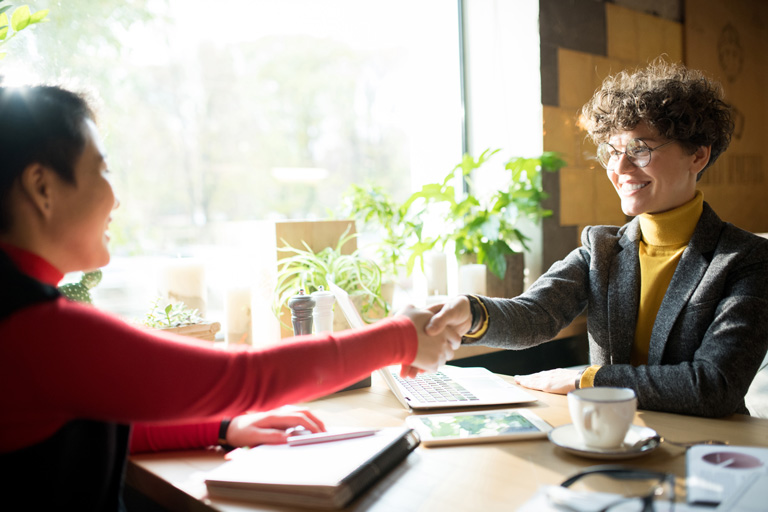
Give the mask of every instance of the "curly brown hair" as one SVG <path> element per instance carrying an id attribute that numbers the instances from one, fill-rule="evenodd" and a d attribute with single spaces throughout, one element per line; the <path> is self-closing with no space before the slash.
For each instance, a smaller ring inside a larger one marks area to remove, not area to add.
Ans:
<path id="1" fill-rule="evenodd" d="M 662 136 L 676 140 L 691 154 L 700 146 L 712 146 L 708 168 L 728 148 L 734 128 L 730 105 L 723 100 L 723 90 L 719 83 L 707 78 L 699 71 L 689 69 L 680 64 L 666 62 L 662 59 L 656 59 L 648 67 L 631 72 L 622 71 L 605 79 L 601 87 L 582 108 L 581 123 L 587 130 L 590 137 L 595 144 L 606 142 L 615 132 L 631 130 L 644 121 Z"/>

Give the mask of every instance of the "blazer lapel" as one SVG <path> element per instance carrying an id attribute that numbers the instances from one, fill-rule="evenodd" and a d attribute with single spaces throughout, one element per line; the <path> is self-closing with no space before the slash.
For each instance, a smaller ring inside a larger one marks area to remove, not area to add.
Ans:
<path id="1" fill-rule="evenodd" d="M 635 219 L 627 225 L 627 230 L 619 241 L 621 248 L 611 265 L 608 298 L 608 332 L 610 343 L 611 364 L 629 364 L 634 339 L 639 301 L 639 292 L 640 288 L 638 247 L 640 236 L 639 221 Z"/>
<path id="2" fill-rule="evenodd" d="M 710 261 L 709 256 L 716 247 L 723 223 L 705 201 L 703 212 L 688 246 L 685 250 L 674 273 L 657 315 L 652 332 L 649 349 L 648 363 L 652 365 L 660 364 L 671 331 L 680 313 L 689 300 L 709 267 Z"/>

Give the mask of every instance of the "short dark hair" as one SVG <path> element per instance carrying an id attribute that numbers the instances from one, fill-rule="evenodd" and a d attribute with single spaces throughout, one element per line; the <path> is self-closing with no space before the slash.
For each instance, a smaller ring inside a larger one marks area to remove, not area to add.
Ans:
<path id="1" fill-rule="evenodd" d="M 631 72 L 623 71 L 606 78 L 588 103 L 583 106 L 581 122 L 595 144 L 606 142 L 615 132 L 633 130 L 640 122 L 646 122 L 663 136 L 678 141 L 691 155 L 699 146 L 712 146 L 708 168 L 728 148 L 734 128 L 731 107 L 723 99 L 723 90 L 719 83 L 707 78 L 699 71 L 689 69 L 680 64 L 668 63 L 660 58 L 653 61 L 648 67 Z"/>
<path id="2" fill-rule="evenodd" d="M 74 165 L 85 148 L 86 138 L 84 127 L 85 120 L 96 118 L 84 96 L 59 87 L 47 86 L 0 87 L 0 232 L 6 232 L 12 224 L 8 207 L 10 191 L 15 181 L 30 164 L 38 163 L 49 167 L 67 182 L 74 183 Z"/>

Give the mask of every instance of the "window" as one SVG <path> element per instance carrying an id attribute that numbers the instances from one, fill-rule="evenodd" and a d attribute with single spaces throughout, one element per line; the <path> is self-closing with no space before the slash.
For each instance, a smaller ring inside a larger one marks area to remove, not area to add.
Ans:
<path id="1" fill-rule="evenodd" d="M 101 107 L 99 122 L 121 204 L 112 224 L 112 260 L 97 291 L 98 305 L 129 317 L 140 317 L 157 291 L 157 269 L 162 258 L 186 254 L 206 260 L 209 319 L 221 315 L 225 282 L 248 279 L 248 269 L 231 272 L 233 252 L 245 263 L 254 245 L 239 238 L 246 224 L 263 219 L 320 218 L 335 208 L 349 183 L 372 180 L 402 199 L 425 183 L 441 179 L 461 158 L 461 113 L 457 3 L 443 0 L 321 0 L 222 0 L 214 3 L 197 0 L 32 1 L 33 10 L 50 8 L 49 21 L 15 39 L 1 68 L 6 83 L 52 81 L 96 91 Z"/>

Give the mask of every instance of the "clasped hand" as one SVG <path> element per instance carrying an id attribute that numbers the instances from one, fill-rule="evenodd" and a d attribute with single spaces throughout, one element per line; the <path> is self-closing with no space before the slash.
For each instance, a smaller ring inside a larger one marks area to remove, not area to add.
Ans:
<path id="1" fill-rule="evenodd" d="M 423 371 L 433 372 L 453 358 L 454 352 L 461 344 L 461 337 L 453 327 L 449 326 L 429 333 L 426 326 L 433 320 L 434 312 L 430 310 L 418 309 L 412 306 L 407 306 L 396 314 L 405 316 L 410 319 L 416 330 L 418 338 L 418 347 L 416 357 L 410 365 L 402 365 L 400 376 L 413 378 Z"/>
<path id="2" fill-rule="evenodd" d="M 445 303 L 432 306 L 428 309 L 434 314 L 425 327 L 425 334 L 432 336 L 438 336 L 444 332 L 450 332 L 450 336 L 458 336 L 459 344 L 462 336 L 468 332 L 472 324 L 472 315 L 469 300 L 464 296 L 457 296 Z M 579 374 L 578 370 L 559 368 L 540 372 L 529 375 L 515 376 L 515 382 L 524 387 L 536 390 L 559 394 L 566 394 L 575 388 L 575 380 Z M 454 349 L 458 348 L 458 344 Z"/>

